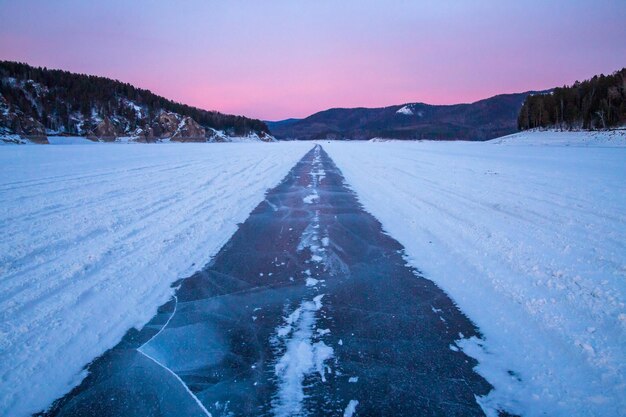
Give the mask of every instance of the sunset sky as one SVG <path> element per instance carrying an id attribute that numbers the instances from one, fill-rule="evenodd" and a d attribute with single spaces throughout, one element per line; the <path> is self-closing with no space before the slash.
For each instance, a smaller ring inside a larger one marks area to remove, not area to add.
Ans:
<path id="1" fill-rule="evenodd" d="M 125 81 L 186 104 L 270 120 L 300 117 L 331 107 L 374 107 L 420 101 L 435 104 L 469 102 L 501 93 L 550 88 L 601 73 L 608 73 L 626 66 L 626 0 L 436 1 L 193 1 L 140 1 L 0 0 L 0 59 L 23 61 L 35 65 L 105 76 Z"/>

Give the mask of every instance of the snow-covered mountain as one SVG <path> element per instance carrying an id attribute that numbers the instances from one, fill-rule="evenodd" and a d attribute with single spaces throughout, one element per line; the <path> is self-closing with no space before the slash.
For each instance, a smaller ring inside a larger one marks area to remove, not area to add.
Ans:
<path id="1" fill-rule="evenodd" d="M 274 141 L 263 121 L 203 110 L 173 102 L 147 91 L 110 79 L 32 67 L 25 64 L 4 61 L 0 63 L 0 142 L 21 143 L 49 143 L 48 136 L 78 136 L 101 142 L 220 142 L 243 141 Z"/>

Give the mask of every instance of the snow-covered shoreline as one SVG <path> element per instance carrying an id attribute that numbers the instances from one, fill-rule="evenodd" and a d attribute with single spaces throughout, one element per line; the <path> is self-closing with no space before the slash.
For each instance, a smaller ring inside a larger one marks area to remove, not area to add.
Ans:
<path id="1" fill-rule="evenodd" d="M 261 136 L 256 133 L 251 133 L 246 136 L 230 136 L 221 131 L 213 130 L 213 137 L 204 141 L 194 141 L 188 142 L 184 140 L 173 140 L 169 137 L 155 139 L 151 142 L 147 142 L 140 137 L 126 136 L 121 136 L 112 141 L 92 140 L 85 136 L 62 136 L 50 135 L 45 137 L 46 143 L 37 142 L 20 136 L 15 134 L 0 134 L 0 145 L 38 145 L 42 144 L 49 145 L 82 145 L 105 144 L 145 144 L 194 143 L 249 143 L 276 142 L 275 138 L 269 135 Z"/>
<path id="2" fill-rule="evenodd" d="M 535 130 L 520 132 L 488 141 L 487 143 L 519 146 L 550 146 L 595 147 L 626 147 L 626 128 L 619 130 L 595 131 L 570 131 L 548 130 Z"/>
<path id="3" fill-rule="evenodd" d="M 312 147 L 311 143 L 273 144 L 200 144 L 145 146 L 4 146 L 0 150 L 0 318 L 0 416 L 24 416 L 40 410 L 80 381 L 82 366 L 117 343 L 129 328 L 142 326 L 172 294 L 171 282 L 195 272 L 216 253 L 264 196 L 265 191 L 278 183 L 295 163 Z"/>
<path id="4" fill-rule="evenodd" d="M 409 262 L 445 290 L 484 333 L 487 341 L 482 347 L 475 341 L 459 340 L 459 346 L 480 361 L 478 369 L 497 389 L 480 403 L 488 410 L 501 406 L 525 416 L 618 416 L 626 407 L 626 186 L 626 148 L 560 146 L 535 146 L 546 138 L 532 132 L 525 139 L 528 143 L 502 147 L 494 142 L 479 143 L 449 142 L 323 143 L 324 147 L 358 195 L 365 208 L 380 220 L 387 232 L 405 246 Z M 571 134 L 569 143 L 585 140 Z"/>

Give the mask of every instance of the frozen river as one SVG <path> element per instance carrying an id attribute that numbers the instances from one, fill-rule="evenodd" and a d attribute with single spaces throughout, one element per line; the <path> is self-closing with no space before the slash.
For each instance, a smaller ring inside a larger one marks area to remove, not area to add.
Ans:
<path id="1" fill-rule="evenodd" d="M 136 416 L 319 415 L 427 415 L 468 416 L 483 415 L 475 397 L 487 394 L 492 387 L 472 369 L 477 363 L 456 347 L 455 340 L 480 335 L 474 325 L 459 311 L 445 293 L 406 264 L 402 245 L 383 232 L 380 223 L 362 208 L 338 169 L 319 145 L 305 155 L 280 184 L 270 192 L 204 270 L 176 283 L 177 293 L 141 331 L 130 330 L 121 343 L 90 364 L 88 377 L 49 411 L 49 416 Z"/>

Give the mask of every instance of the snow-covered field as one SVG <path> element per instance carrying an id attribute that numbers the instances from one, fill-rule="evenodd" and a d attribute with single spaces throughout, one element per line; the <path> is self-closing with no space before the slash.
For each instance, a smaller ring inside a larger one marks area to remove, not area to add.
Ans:
<path id="1" fill-rule="evenodd" d="M 111 145 L 37 146 L 4 146 L 0 148 L 0 350 L 0 416 L 22 416 L 40 410 L 81 380 L 81 368 L 92 359 L 117 343 L 129 327 L 143 325 L 172 294 L 170 283 L 201 268 L 235 231 L 237 226 L 262 199 L 265 191 L 277 184 L 313 144 L 307 143 L 270 144 L 175 144 L 120 146 Z"/>
<path id="2" fill-rule="evenodd" d="M 458 345 L 481 362 L 478 369 L 497 389 L 480 401 L 488 409 L 504 405 L 507 410 L 530 416 L 619 416 L 626 407 L 626 150 L 623 136 L 562 132 L 530 132 L 483 143 L 445 142 L 322 143 L 368 210 L 382 222 L 384 229 L 405 246 L 409 262 L 444 289 L 485 334 L 484 345 L 460 338 Z M 220 248 L 263 197 L 265 190 L 278 183 L 313 144 L 291 142 L 274 144 L 204 144 L 28 146 L 0 146 L 0 416 L 21 416 L 41 409 L 81 380 L 81 368 L 92 359 L 117 343 L 129 327 L 143 325 L 172 294 L 170 283 L 201 268 Z"/>
<path id="3" fill-rule="evenodd" d="M 509 139 L 484 143 L 448 142 L 322 143 L 366 208 L 382 222 L 384 229 L 405 246 L 409 262 L 444 289 L 483 332 L 486 340 L 482 347 L 472 339 L 458 342 L 466 352 L 480 360 L 479 370 L 497 389 L 481 401 L 487 409 L 506 404 L 506 409 L 529 416 L 619 416 L 626 410 L 626 148 L 606 147 L 608 140 L 595 139 L 602 146 L 590 148 L 587 134 L 567 134 L 558 146 L 542 146 L 554 132 L 518 134 L 519 143 Z"/>

